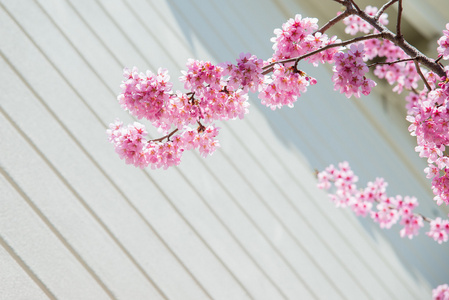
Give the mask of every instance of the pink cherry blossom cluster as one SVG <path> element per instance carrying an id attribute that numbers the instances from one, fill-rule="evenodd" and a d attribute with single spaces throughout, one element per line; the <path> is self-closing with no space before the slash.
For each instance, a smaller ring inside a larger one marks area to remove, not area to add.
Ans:
<path id="1" fill-rule="evenodd" d="M 224 71 L 223 75 L 229 77 L 227 81 L 227 90 L 232 91 L 241 88 L 245 92 L 249 91 L 255 92 L 258 90 L 259 84 L 261 84 L 263 80 L 262 69 L 264 63 L 262 59 L 258 59 L 255 55 L 251 55 L 250 53 L 241 53 L 237 61 L 237 65 L 232 64 L 228 62 L 222 64 Z"/>
<path id="2" fill-rule="evenodd" d="M 119 155 L 121 159 L 125 159 L 126 163 L 129 164 L 139 165 L 139 159 L 140 153 L 144 150 L 146 142 L 144 138 L 147 134 L 147 132 L 144 125 L 134 121 L 134 124 L 130 124 L 126 127 L 123 126 L 123 122 L 116 120 L 115 123 L 111 123 L 107 131 L 108 137 L 110 142 L 114 144 L 115 150 Z"/>
<path id="3" fill-rule="evenodd" d="M 223 69 L 222 67 L 213 65 L 211 62 L 207 61 L 205 62 L 192 59 L 188 59 L 186 65 L 188 69 L 187 71 L 181 71 L 183 75 L 179 78 L 181 82 L 184 82 L 184 88 L 192 91 L 193 92 L 201 92 L 208 88 L 217 90 L 221 90 L 222 84 L 223 84 L 222 79 Z"/>
<path id="4" fill-rule="evenodd" d="M 215 138 L 218 133 L 218 129 L 212 125 L 206 127 L 201 123 L 210 124 L 217 120 L 228 120 L 243 117 L 248 111 L 248 90 L 257 88 L 263 77 L 262 72 L 263 61 L 253 55 L 242 54 L 237 61 L 237 65 L 232 67 L 228 64 L 228 71 L 209 62 L 191 60 L 187 62 L 187 69 L 179 79 L 184 83 L 185 88 L 190 90 L 190 93 L 172 92 L 167 70 L 159 69 L 157 75 L 151 72 L 141 73 L 136 68 L 124 70 L 124 80 L 121 85 L 122 93 L 117 97 L 123 108 L 140 119 L 145 118 L 167 135 L 162 138 L 148 141 L 144 138 L 147 134 L 144 125 L 137 123 L 124 127 L 120 121 L 111 124 L 108 133 L 110 142 L 114 144 L 117 154 L 129 164 L 144 168 L 149 165 L 153 168 L 166 168 L 180 163 L 183 150 L 198 149 L 202 157 L 212 154 L 219 144 Z M 241 85 L 227 85 L 230 81 L 236 79 Z M 197 129 L 190 129 L 190 125 L 198 125 Z"/>
<path id="5" fill-rule="evenodd" d="M 413 61 L 408 61 L 396 62 L 410 57 L 400 48 L 388 40 L 378 41 L 380 40 L 368 40 L 364 42 L 365 47 L 369 47 L 371 56 L 374 55 L 381 58 L 385 58 L 385 62 L 390 64 L 377 65 L 373 73 L 380 78 L 385 78 L 390 85 L 397 84 L 393 89 L 394 92 L 400 93 L 405 89 L 410 90 L 418 88 L 418 82 L 420 81 L 420 77 L 416 69 L 416 67 Z"/>
<path id="6" fill-rule="evenodd" d="M 237 118 L 242 119 L 247 112 L 249 107 L 247 92 L 248 88 L 258 85 L 261 71 L 261 62 L 253 55 L 241 55 L 237 66 L 229 67 L 231 71 L 225 71 L 223 67 L 214 65 L 210 62 L 197 61 L 190 59 L 187 64 L 188 71 L 182 71 L 184 75 L 180 77 L 180 81 L 184 83 L 184 87 L 190 90 L 191 95 L 189 99 L 195 113 L 195 122 L 203 118 L 207 124 L 216 120 L 229 120 Z M 239 87 L 234 84 L 228 86 L 228 81 L 236 80 L 234 79 L 245 81 L 243 85 L 242 82 Z M 229 72 L 231 76 L 227 81 L 225 77 Z"/>
<path id="7" fill-rule="evenodd" d="M 298 61 L 281 62 L 283 60 L 300 56 L 324 47 L 324 49 L 306 57 L 309 62 L 315 65 L 319 63 L 333 63 L 335 59 L 339 60 L 337 85 L 348 95 L 368 94 L 375 83 L 364 76 L 367 69 L 361 57 L 362 46 L 353 47 L 345 54 L 331 44 L 341 42 L 335 36 L 330 38 L 325 34 L 318 31 L 317 19 L 306 18 L 296 15 L 294 19 L 290 19 L 279 29 L 274 30 L 276 36 L 272 38 L 274 53 L 268 60 L 264 61 L 249 53 L 241 53 L 235 64 L 228 62 L 216 65 L 208 61 L 189 59 L 180 79 L 188 93 L 173 90 L 167 70 L 160 68 L 155 75 L 150 71 L 143 73 L 136 68 L 124 70 L 124 79 L 121 85 L 122 93 L 117 97 L 121 106 L 139 119 L 145 118 L 166 135 L 162 138 L 146 141 L 143 133 L 135 134 L 137 128 L 145 128 L 136 124 L 125 127 L 114 122 L 108 131 L 110 142 L 114 144 L 121 158 L 127 162 L 142 167 L 149 165 L 156 168 L 178 165 L 183 150 L 197 148 L 203 156 L 210 154 L 218 145 L 218 141 L 207 143 L 196 142 L 193 148 L 184 139 L 193 133 L 189 126 L 197 126 L 195 136 L 205 136 L 203 123 L 207 125 L 217 121 L 229 120 L 238 118 L 242 119 L 248 111 L 248 91 L 257 92 L 263 104 L 274 110 L 285 105 L 292 107 L 294 102 L 306 91 L 308 86 L 316 84 L 316 80 L 297 68 Z M 343 60 L 348 60 L 347 66 L 342 65 Z M 271 76 L 263 75 L 271 71 Z"/>
<path id="8" fill-rule="evenodd" d="M 449 231 L 449 222 L 448 220 L 444 220 L 439 217 L 435 218 L 437 219 L 431 221 L 430 224 L 430 231 L 426 233 L 429 237 L 431 237 L 436 241 L 441 244 L 448 241 Z"/>
<path id="9" fill-rule="evenodd" d="M 168 71 L 165 69 L 159 69 L 157 74 L 153 74 L 150 70 L 145 73 L 139 73 L 137 68 L 134 67 L 131 71 L 125 67 L 123 75 L 125 78 L 121 85 L 122 93 L 117 97 L 123 109 L 127 110 L 139 119 L 145 118 L 153 122 L 159 119 L 162 115 L 163 108 L 170 97 L 172 84 L 169 81 Z"/>
<path id="10" fill-rule="evenodd" d="M 346 25 L 345 32 L 351 35 L 355 35 L 360 32 L 367 34 L 375 29 L 368 23 L 358 16 L 352 15 L 345 18 L 342 22 Z M 369 16 L 373 17 L 378 13 L 378 8 L 371 6 L 367 6 L 364 11 Z M 388 14 L 384 13 L 379 17 L 379 23 L 383 25 L 388 25 Z"/>
<path id="11" fill-rule="evenodd" d="M 438 78 L 435 73 L 422 70 L 427 84 L 426 88 L 420 91 L 418 89 L 418 84 L 421 79 L 415 64 L 402 49 L 387 40 L 370 39 L 363 42 L 365 47 L 365 60 L 377 57 L 385 58 L 385 63 L 377 65 L 374 74 L 380 78 L 384 78 L 392 85 L 396 85 L 392 90 L 401 93 L 404 89 L 414 91 L 406 97 L 406 106 L 408 113 L 407 120 L 411 122 L 409 129 L 412 135 L 417 137 L 418 145 L 416 149 L 420 156 L 427 158 L 429 164 L 425 171 L 428 178 L 432 179 L 432 189 L 435 195 L 435 200 L 439 206 L 443 203 L 449 204 L 449 158 L 443 153 L 449 143 L 449 82 L 446 78 Z M 445 58 L 447 54 L 445 46 L 449 37 L 449 30 L 444 30 L 443 35 L 439 40 L 438 53 Z M 338 66 L 338 59 L 336 58 L 336 66 Z M 336 57 L 343 55 L 337 53 Z M 344 84 L 343 89 L 348 88 Z"/>
<path id="12" fill-rule="evenodd" d="M 361 93 L 365 95 L 369 94 L 371 90 L 376 84 L 373 80 L 366 77 L 365 75 L 369 70 L 363 59 L 364 55 L 364 44 L 351 44 L 350 48 L 347 53 L 341 52 L 337 52 L 334 56 L 335 63 L 334 72 L 332 79 L 334 83 L 334 90 L 340 90 L 340 93 L 344 93 L 348 98 L 353 95 L 359 99 Z"/>
<path id="13" fill-rule="evenodd" d="M 411 123 L 409 130 L 413 136 L 416 136 L 418 145 L 415 149 L 421 157 L 427 158 L 428 167 L 424 170 L 427 178 L 432 179 L 432 190 L 435 195 L 434 199 L 439 206 L 443 203 L 449 204 L 449 157 L 444 154 L 447 145 L 449 145 L 449 90 L 446 78 L 442 78 L 438 88 L 434 88 L 432 91 L 423 90 L 414 96 L 413 105 L 409 106 L 409 114 L 406 119 Z M 434 73 L 429 73 L 427 77 L 431 87 L 437 86 Z"/>
<path id="14" fill-rule="evenodd" d="M 189 128 L 180 135 L 175 137 L 176 142 L 187 150 L 198 149 L 201 156 L 206 157 L 214 152 L 219 145 L 219 141 L 215 139 L 219 132 L 219 128 L 212 125 L 206 127 L 202 127 L 198 130 L 193 130 Z"/>
<path id="15" fill-rule="evenodd" d="M 207 124 L 216 120 L 231 120 L 237 118 L 242 119 L 248 112 L 248 89 L 256 88 L 260 82 L 262 62 L 256 56 L 248 54 L 241 54 L 237 66 L 233 66 L 227 62 L 226 72 L 222 66 L 216 66 L 209 62 L 190 60 L 187 62 L 188 71 L 183 71 L 184 75 L 180 77 L 180 81 L 184 83 L 184 87 L 191 90 L 190 102 L 197 113 L 195 122 L 203 118 Z M 241 84 L 232 83 L 236 81 Z M 225 77 L 230 74 L 229 78 Z"/>
<path id="16" fill-rule="evenodd" d="M 115 148 L 121 159 L 125 159 L 125 163 L 135 165 L 136 167 L 145 168 L 150 165 L 152 169 L 161 168 L 166 169 L 171 166 L 179 165 L 184 150 L 198 149 L 200 153 L 204 158 L 213 153 L 219 144 L 215 138 L 218 134 L 218 128 L 211 125 L 207 127 L 202 127 L 201 130 L 194 130 L 187 128 L 180 134 L 174 135 L 165 142 L 158 140 L 151 140 L 147 141 L 145 138 L 147 132 L 144 125 L 137 122 L 124 127 L 122 122 L 118 120 L 114 123 L 110 124 L 110 129 L 107 130 L 110 142 L 114 144 Z"/>
<path id="17" fill-rule="evenodd" d="M 309 35 L 312 35 L 314 31 L 318 29 L 318 19 L 314 18 L 304 18 L 298 13 L 292 20 L 292 18 L 282 25 L 282 29 L 275 29 L 274 32 L 276 36 L 272 38 L 274 52 L 273 57 L 274 60 L 281 60 L 287 58 L 298 57 L 314 49 L 312 49 L 305 47 L 304 43 Z"/>
<path id="18" fill-rule="evenodd" d="M 281 29 L 275 29 L 274 32 L 277 35 L 270 40 L 274 43 L 273 48 L 274 52 L 271 61 L 277 61 L 289 58 L 297 57 L 318 49 L 330 44 L 336 43 L 338 38 L 334 37 L 330 38 L 325 34 L 319 32 L 315 32 L 318 28 L 318 19 L 314 18 L 304 18 L 299 14 L 297 14 L 294 19 L 290 19 L 285 23 L 283 24 Z M 307 58 L 312 64 L 313 62 L 316 66 L 318 62 L 327 62 L 329 63 L 333 62 L 333 55 L 339 50 L 335 48 L 329 48 Z"/>
<path id="19" fill-rule="evenodd" d="M 386 79 L 390 85 L 396 84 L 392 91 L 401 93 L 404 88 L 409 90 L 417 88 L 420 78 L 412 61 L 404 61 L 404 62 L 388 64 L 377 65 L 374 73 L 377 77 Z M 395 62 L 409 57 L 402 49 L 388 40 L 370 39 L 364 41 L 365 49 L 365 60 L 380 57 L 385 58 L 385 62 Z M 346 25 L 345 32 L 351 35 L 355 35 L 360 32 L 365 34 L 378 32 L 372 26 L 358 16 L 352 15 L 343 19 L 343 23 Z M 367 6 L 364 11 L 368 16 L 375 17 L 378 12 L 378 7 Z M 381 25 L 387 25 L 389 21 L 387 13 L 383 13 L 378 20 Z"/>
<path id="20" fill-rule="evenodd" d="M 316 80 L 308 76 L 303 71 L 298 71 L 293 67 L 287 67 L 281 64 L 274 65 L 274 70 L 271 77 L 267 77 L 261 86 L 261 90 L 259 94 L 259 99 L 261 99 L 261 103 L 269 107 L 273 110 L 280 108 L 285 105 L 293 108 L 293 104 L 302 93 L 307 91 L 307 86 L 316 84 Z"/>
<path id="21" fill-rule="evenodd" d="M 432 299 L 435 300 L 449 300 L 449 285 L 447 284 L 443 284 L 441 285 L 440 285 L 436 288 L 432 290 Z"/>
<path id="22" fill-rule="evenodd" d="M 438 42 L 439 48 L 438 46 L 437 50 L 440 56 L 442 56 L 445 60 L 449 59 L 449 23 L 445 25 L 447 30 L 443 30 L 443 36 L 439 38 Z"/>
<path id="23" fill-rule="evenodd" d="M 418 234 L 420 228 L 424 227 L 424 221 L 430 222 L 430 229 L 426 234 L 439 243 L 447 242 L 449 233 L 449 221 L 438 218 L 434 220 L 424 217 L 420 214 L 414 213 L 414 209 L 418 206 L 418 202 L 416 198 L 407 196 L 403 197 L 399 195 L 394 197 L 387 196 L 386 189 L 388 184 L 382 178 L 378 178 L 373 182 L 369 182 L 365 188 L 358 189 L 356 185 L 358 178 L 351 169 L 347 162 L 338 163 L 338 168 L 332 165 L 317 174 L 318 181 L 317 185 L 319 189 L 329 190 L 334 186 L 334 191 L 329 194 L 331 201 L 335 203 L 336 207 L 350 207 L 357 215 L 366 217 L 368 214 L 382 228 L 390 228 L 399 221 L 403 227 L 400 231 L 400 236 L 405 237 L 412 238 Z"/>

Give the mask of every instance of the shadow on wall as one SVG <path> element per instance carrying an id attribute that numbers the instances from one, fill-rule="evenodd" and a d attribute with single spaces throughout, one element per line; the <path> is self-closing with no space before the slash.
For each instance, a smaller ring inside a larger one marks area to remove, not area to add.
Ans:
<path id="1" fill-rule="evenodd" d="M 435 207 L 428 184 L 410 171 L 410 166 L 404 165 L 404 159 L 395 147 L 410 148 L 407 153 L 413 152 L 413 145 L 404 144 L 406 139 L 393 141 L 399 144 L 392 145 L 378 128 L 362 114 L 357 101 L 366 101 L 372 106 L 381 106 L 380 98 L 374 94 L 361 100 L 353 99 L 349 100 L 334 91 L 329 72 L 322 68 L 314 68 L 303 64 L 299 66 L 319 81 L 317 86 L 309 87 L 309 91 L 301 97 L 293 109 L 285 108 L 274 111 L 262 106 L 253 95 L 251 109 L 259 112 L 270 126 L 273 134 L 284 146 L 304 157 L 309 169 L 323 169 L 329 164 L 347 160 L 361 179 L 361 185 L 378 177 L 384 177 L 389 184 L 388 195 L 415 195 L 420 201 L 420 212 L 431 217 L 439 216 L 444 217 Z M 250 7 L 248 1 L 242 1 L 238 9 L 235 0 L 220 6 L 214 1 L 199 5 L 197 1 L 193 1 L 194 5 L 186 1 L 168 1 L 171 11 L 190 46 L 193 54 L 198 53 L 193 41 L 197 39 L 210 54 L 214 62 L 234 61 L 239 52 L 249 52 L 265 59 L 271 55 L 271 44 L 269 40 L 273 35 L 273 29 L 280 27 L 285 18 L 273 5 L 270 1 L 260 1 L 258 7 Z M 449 245 L 439 245 L 426 236 L 423 229 L 420 236 L 411 240 L 399 238 L 399 229 L 382 230 L 370 220 L 360 219 L 360 223 L 373 240 L 386 239 L 396 256 L 407 270 L 417 281 L 422 277 L 433 287 L 444 282 L 449 282 L 449 268 L 441 262 L 449 260 Z M 419 170 L 424 163 L 417 158 L 411 167 Z M 273 14 L 269 18 L 261 17 L 265 15 L 268 10 Z M 205 60 L 210 58 L 198 58 Z"/>

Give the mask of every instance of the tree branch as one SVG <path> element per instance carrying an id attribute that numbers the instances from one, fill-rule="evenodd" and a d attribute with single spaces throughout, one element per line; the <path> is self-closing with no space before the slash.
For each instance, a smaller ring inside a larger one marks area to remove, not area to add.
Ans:
<path id="1" fill-rule="evenodd" d="M 160 142 L 164 140 L 166 137 L 168 141 L 172 135 L 178 131 L 177 127 L 176 129 L 175 129 L 171 132 L 165 136 L 162 137 L 157 139 L 149 140 L 148 143 L 153 142 Z"/>
<path id="2" fill-rule="evenodd" d="M 399 0 L 398 3 L 398 13 L 397 18 L 396 31 L 396 35 L 397 39 L 403 39 L 403 36 L 401 30 L 402 12 L 403 8 L 402 7 L 402 0 Z"/>
<path id="3" fill-rule="evenodd" d="M 444 68 L 433 60 L 429 58 L 413 46 L 406 41 L 403 37 L 400 38 L 383 25 L 378 22 L 375 18 L 370 16 L 363 11 L 357 12 L 358 16 L 367 22 L 382 34 L 382 38 L 389 40 L 399 47 L 408 55 L 413 58 L 418 62 L 426 67 L 431 70 L 439 76 L 442 77 L 446 75 Z"/>
<path id="4" fill-rule="evenodd" d="M 290 58 L 271 63 L 263 68 L 263 74 L 265 75 L 271 72 L 275 64 L 299 61 L 320 52 L 334 47 L 345 46 L 352 43 L 374 38 L 382 38 L 390 41 L 400 48 L 415 61 L 432 71 L 439 76 L 442 77 L 447 76 L 443 66 L 434 60 L 429 58 L 405 40 L 401 33 L 400 25 L 402 17 L 402 0 L 392 0 L 385 4 L 377 14 L 373 18 L 365 12 L 359 9 L 354 0 L 344 0 L 342 4 L 347 8 L 344 14 L 355 14 L 372 26 L 378 33 L 355 38 L 344 42 L 329 45 L 295 58 Z M 379 22 L 378 19 L 383 11 L 393 4 L 393 3 L 398 2 L 400 7 L 398 17 L 397 34 L 395 34 Z M 327 24 L 320 30 L 326 30 L 335 23 Z M 338 16 L 329 22 L 337 22 L 341 20 Z"/>
<path id="5" fill-rule="evenodd" d="M 392 0 L 390 1 L 381 7 L 375 16 L 374 19 L 377 21 L 384 12 L 387 9 L 393 4 L 399 0 Z"/>
<path id="6" fill-rule="evenodd" d="M 286 63 L 299 61 L 308 57 L 316 54 L 331 48 L 337 47 L 341 47 L 357 42 L 365 40 L 379 38 L 383 37 L 383 33 L 378 33 L 376 34 L 371 34 L 364 36 L 354 38 L 343 42 L 326 45 L 326 46 L 318 49 L 314 51 L 309 52 L 303 55 L 298 57 L 281 60 L 274 62 L 264 67 L 263 70 L 262 74 L 266 75 L 267 74 L 273 71 L 273 66 L 276 64 L 284 64 Z"/>
<path id="7" fill-rule="evenodd" d="M 378 65 L 390 65 L 402 62 L 413 61 L 415 61 L 415 58 L 407 58 L 405 59 L 400 59 L 395 61 L 387 62 L 379 62 L 373 63 L 367 66 L 370 67 L 368 68 Z"/>
<path id="8" fill-rule="evenodd" d="M 349 2 L 353 5 L 357 12 L 361 12 L 362 11 L 355 2 L 354 0 L 349 0 Z"/>
<path id="9" fill-rule="evenodd" d="M 429 223 L 433 220 L 425 216 L 420 213 L 415 213 L 415 215 L 421 216 L 423 220 Z"/>
<path id="10" fill-rule="evenodd" d="M 344 12 L 338 15 L 329 21 L 327 23 L 314 33 L 314 34 L 317 32 L 323 33 L 331 27 L 348 16 L 354 13 L 347 9 Z"/>
<path id="11" fill-rule="evenodd" d="M 433 90 L 432 89 L 426 79 L 419 66 L 419 63 L 415 60 L 414 59 L 415 66 L 418 73 L 426 86 L 426 87 L 428 90 L 429 91 Z"/>

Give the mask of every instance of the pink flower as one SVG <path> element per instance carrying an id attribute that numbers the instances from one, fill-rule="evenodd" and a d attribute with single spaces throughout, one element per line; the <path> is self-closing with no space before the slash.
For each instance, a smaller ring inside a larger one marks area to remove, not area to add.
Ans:
<path id="1" fill-rule="evenodd" d="M 109 136 L 109 141 L 114 144 L 115 150 L 119 155 L 121 159 L 125 159 L 126 164 L 135 164 L 140 159 L 139 154 L 145 149 L 146 145 L 146 141 L 144 137 L 147 133 L 145 129 L 144 125 L 136 122 L 132 125 L 128 125 L 126 129 L 123 127 L 121 122 L 117 120 L 117 121 L 109 126 L 111 128 L 106 132 Z"/>
<path id="2" fill-rule="evenodd" d="M 319 32 L 313 33 L 318 29 L 317 18 L 302 18 L 302 16 L 297 14 L 294 19 L 290 19 L 282 25 L 282 29 L 277 29 L 273 32 L 277 35 L 270 40 L 274 43 L 273 47 L 274 53 L 271 60 L 273 61 L 277 61 L 288 58 L 297 57 L 318 49 L 333 43 L 339 42 L 335 36 L 330 38 L 325 34 Z M 319 63 L 332 62 L 333 60 L 333 56 L 337 50 L 336 48 L 330 48 L 307 58 L 307 60 L 315 65 Z M 292 64 L 286 65 L 291 66 Z"/>
<path id="3" fill-rule="evenodd" d="M 408 196 L 403 197 L 399 195 L 394 197 L 388 197 L 386 193 L 387 184 L 382 178 L 378 178 L 373 182 L 369 182 L 365 188 L 359 189 L 355 184 L 358 179 L 351 169 L 347 162 L 338 163 L 338 168 L 331 165 L 321 172 L 317 174 L 319 188 L 333 191 L 327 195 L 337 207 L 350 207 L 356 215 L 365 217 L 369 214 L 374 221 L 379 224 L 381 228 L 390 228 L 399 221 L 403 227 L 400 231 L 400 236 L 411 239 L 419 233 L 420 228 L 424 227 L 424 217 L 414 212 L 419 204 L 416 198 Z M 430 222 L 430 230 L 426 234 L 431 237 L 436 241 L 440 243 L 447 241 L 449 236 L 449 220 L 443 220 L 440 218 L 433 220 L 426 218 L 425 220 Z M 374 202 L 377 203 L 374 209 Z"/>
<path id="4" fill-rule="evenodd" d="M 449 288 L 448 284 L 443 284 L 441 285 L 440 285 L 436 288 L 432 290 L 432 299 L 435 300 L 449 300 Z"/>
<path id="5" fill-rule="evenodd" d="M 447 220 L 443 220 L 439 217 L 435 218 L 437 219 L 431 221 L 430 224 L 430 230 L 426 234 L 431 237 L 440 244 L 441 244 L 448 241 L 449 229 L 449 221 Z"/>
<path id="6" fill-rule="evenodd" d="M 443 56 L 443 59 L 449 59 L 449 23 L 447 23 L 446 25 L 446 29 L 448 30 L 443 30 L 443 36 L 438 40 L 438 44 L 439 46 L 437 49 L 438 53 L 442 56 Z"/>
<path id="7" fill-rule="evenodd" d="M 342 22 L 346 25 L 345 32 L 351 35 L 355 35 L 360 32 L 367 34 L 374 29 L 373 27 L 359 17 L 354 15 L 352 15 L 345 18 Z M 378 10 L 378 7 L 367 6 L 364 11 L 369 15 L 373 17 L 375 16 Z M 381 24 L 386 25 L 388 24 L 388 18 L 387 20 L 388 15 L 384 13 L 380 16 L 379 21 Z"/>
<path id="8" fill-rule="evenodd" d="M 302 15 L 297 14 L 294 19 L 290 19 L 282 25 L 282 29 L 275 29 L 274 32 L 277 35 L 270 40 L 274 42 L 273 49 L 274 50 L 273 59 L 277 60 L 299 56 L 304 54 L 312 49 L 306 40 L 306 37 L 318 29 L 317 18 L 302 18 Z"/>
<path id="9" fill-rule="evenodd" d="M 280 108 L 285 105 L 292 107 L 297 100 L 297 98 L 301 96 L 301 93 L 306 92 L 307 88 L 314 79 L 309 77 L 303 72 L 294 70 L 294 67 L 287 67 L 280 64 L 276 64 L 272 75 L 268 78 L 265 81 L 261 86 L 259 95 L 259 99 L 261 99 L 261 103 L 269 107 L 273 110 Z"/>
<path id="10" fill-rule="evenodd" d="M 335 65 L 333 69 L 334 73 L 332 80 L 334 83 L 334 90 L 340 90 L 340 93 L 344 93 L 349 98 L 353 95 L 359 99 L 361 93 L 368 95 L 376 83 L 372 80 L 364 76 L 368 72 L 368 68 L 363 60 L 364 56 L 364 45 L 360 43 L 361 44 L 351 44 L 350 48 L 347 53 L 341 52 L 337 52 L 334 56 Z"/>
<path id="11" fill-rule="evenodd" d="M 240 53 L 239 57 L 237 60 L 237 65 L 233 65 L 229 63 L 226 63 L 221 65 L 224 69 L 223 75 L 225 76 L 229 75 L 227 87 L 227 91 L 234 90 L 241 88 L 246 93 L 249 89 L 253 92 L 257 91 L 259 85 L 263 80 L 262 70 L 263 64 L 263 60 L 257 58 L 256 56 L 249 53 Z"/>
<path id="12" fill-rule="evenodd" d="M 426 178 L 431 179 L 435 177 L 435 176 L 439 176 L 439 169 L 433 164 L 428 164 L 428 167 L 424 169 L 424 171 L 427 175 L 426 174 Z"/>
<path id="13" fill-rule="evenodd" d="M 372 219 L 379 224 L 381 228 L 385 228 L 389 229 L 391 226 L 397 222 L 399 218 L 399 214 L 397 210 L 389 206 L 389 205 L 385 203 L 381 203 L 376 206 L 377 210 L 378 211 L 372 211 L 371 214 Z"/>
<path id="14" fill-rule="evenodd" d="M 140 119 L 145 118 L 151 121 L 156 121 L 161 117 L 163 109 L 170 97 L 172 84 L 170 82 L 167 70 L 163 69 L 159 69 L 157 75 L 147 70 L 146 74 L 142 73 L 138 73 L 137 67 L 134 67 L 131 72 L 129 69 L 125 69 L 123 74 L 126 79 L 121 83 L 122 92 L 118 97 L 119 102 L 123 108 Z"/>
<path id="15" fill-rule="evenodd" d="M 357 216 L 362 216 L 366 217 L 368 213 L 372 212 L 371 211 L 372 206 L 373 206 L 371 202 L 367 201 L 360 201 L 360 200 L 356 198 L 357 201 L 353 204 L 351 208 L 355 212 Z"/>
<path id="16" fill-rule="evenodd" d="M 408 214 L 410 215 L 403 215 L 400 224 L 404 226 L 400 231 L 400 236 L 403 237 L 407 236 L 410 240 L 411 239 L 419 233 L 419 229 L 424 226 L 422 217 L 418 215 L 412 215 Z"/>
<path id="17" fill-rule="evenodd" d="M 223 67 L 213 65 L 210 61 L 200 61 L 189 59 L 186 65 L 187 65 L 188 71 L 182 71 L 183 76 L 179 78 L 181 82 L 184 82 L 184 87 L 189 90 L 193 92 L 202 91 L 204 88 L 209 87 L 217 90 L 221 90 Z"/>

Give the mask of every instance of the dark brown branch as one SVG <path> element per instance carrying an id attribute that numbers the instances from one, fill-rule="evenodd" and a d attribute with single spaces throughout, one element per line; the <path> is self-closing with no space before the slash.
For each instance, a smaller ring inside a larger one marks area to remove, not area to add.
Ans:
<path id="1" fill-rule="evenodd" d="M 349 2 L 353 5 L 357 12 L 361 12 L 362 11 L 355 2 L 354 0 L 349 0 Z"/>
<path id="2" fill-rule="evenodd" d="M 157 139 L 147 141 L 149 142 L 147 143 L 154 142 L 160 142 L 167 138 L 168 141 L 172 135 L 178 131 L 177 127 L 176 129 L 175 129 L 167 135 Z"/>
<path id="3" fill-rule="evenodd" d="M 204 132 L 206 128 L 198 119 L 197 121 L 198 127 L 197 129 L 198 133 Z"/>

